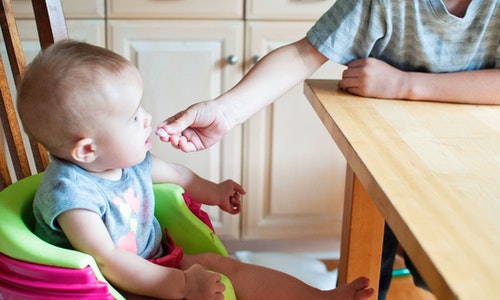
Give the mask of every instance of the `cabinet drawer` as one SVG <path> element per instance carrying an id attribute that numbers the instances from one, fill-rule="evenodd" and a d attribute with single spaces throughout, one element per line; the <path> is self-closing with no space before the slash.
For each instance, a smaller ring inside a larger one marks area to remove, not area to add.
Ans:
<path id="1" fill-rule="evenodd" d="M 292 20 L 317 20 L 336 0 L 255 0 L 246 0 L 246 18 L 255 20 L 258 19 Z"/>
<path id="2" fill-rule="evenodd" d="M 61 0 L 63 6 L 63 9 L 66 19 L 95 18 L 105 18 L 105 0 Z M 15 13 L 17 17 L 22 18 L 34 18 L 33 10 L 31 0 L 11 0 L 12 5 Z"/>
<path id="3" fill-rule="evenodd" d="M 243 0 L 152 0 L 107 0 L 107 10 L 109 18 L 184 18 L 206 18 L 210 19 L 221 18 L 234 19 L 243 17 Z"/>

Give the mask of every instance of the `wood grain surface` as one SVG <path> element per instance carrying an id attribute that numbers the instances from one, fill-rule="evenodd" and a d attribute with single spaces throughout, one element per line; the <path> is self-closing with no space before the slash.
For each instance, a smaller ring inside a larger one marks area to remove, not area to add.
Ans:
<path id="1" fill-rule="evenodd" d="M 351 167 L 417 267 L 438 299 L 494 299 L 500 296 L 500 259 L 496 259 L 500 251 L 500 107 L 365 98 L 357 97 L 337 89 L 337 81 L 309 80 L 305 84 L 305 93 L 323 123 L 343 153 Z"/>

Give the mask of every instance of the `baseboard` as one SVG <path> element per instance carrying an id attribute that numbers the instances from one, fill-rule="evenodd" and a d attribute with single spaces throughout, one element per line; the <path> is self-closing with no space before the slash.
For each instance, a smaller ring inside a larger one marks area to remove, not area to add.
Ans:
<path id="1" fill-rule="evenodd" d="M 246 250 L 251 251 L 270 251 L 292 253 L 300 253 L 312 257 L 320 259 L 338 259 L 340 252 L 340 240 L 332 239 L 327 240 L 323 239 L 301 239 L 299 240 L 224 240 L 222 241 L 229 253 Z"/>

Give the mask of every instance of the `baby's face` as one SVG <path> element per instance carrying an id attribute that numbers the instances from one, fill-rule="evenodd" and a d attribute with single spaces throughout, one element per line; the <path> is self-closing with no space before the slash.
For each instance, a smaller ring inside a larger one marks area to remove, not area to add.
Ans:
<path id="1" fill-rule="evenodd" d="M 110 80 L 103 80 L 102 91 L 106 104 L 102 113 L 104 114 L 98 130 L 102 130 L 97 141 L 97 148 L 100 164 L 109 169 L 114 169 L 125 168 L 139 163 L 143 161 L 147 152 L 151 147 L 150 135 L 152 131 L 150 124 L 151 122 L 151 115 L 142 108 L 141 104 L 142 100 L 143 86 L 141 77 L 138 71 L 134 68 L 129 68 L 124 71 Z"/>

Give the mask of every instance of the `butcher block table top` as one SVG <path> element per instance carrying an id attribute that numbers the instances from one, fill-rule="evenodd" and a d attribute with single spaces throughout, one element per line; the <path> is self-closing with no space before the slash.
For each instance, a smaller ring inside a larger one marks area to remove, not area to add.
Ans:
<path id="1" fill-rule="evenodd" d="M 305 94 L 347 161 L 355 176 L 360 182 L 382 216 L 391 228 L 434 294 L 440 299 L 500 299 L 500 106 L 485 106 L 414 101 L 376 99 L 359 97 L 337 89 L 337 80 L 307 80 L 304 86 Z M 359 266 L 359 273 L 380 261 L 380 256 L 359 256 L 354 263 Z M 364 221 L 353 217 L 352 224 Z M 380 229 L 380 220 L 376 220 L 374 226 Z M 346 259 L 347 253 L 341 253 L 341 261 Z M 378 253 L 380 246 L 379 242 L 374 251 Z M 370 275 L 371 279 L 378 282 L 378 278 Z M 352 274 L 353 277 L 366 274 Z"/>

